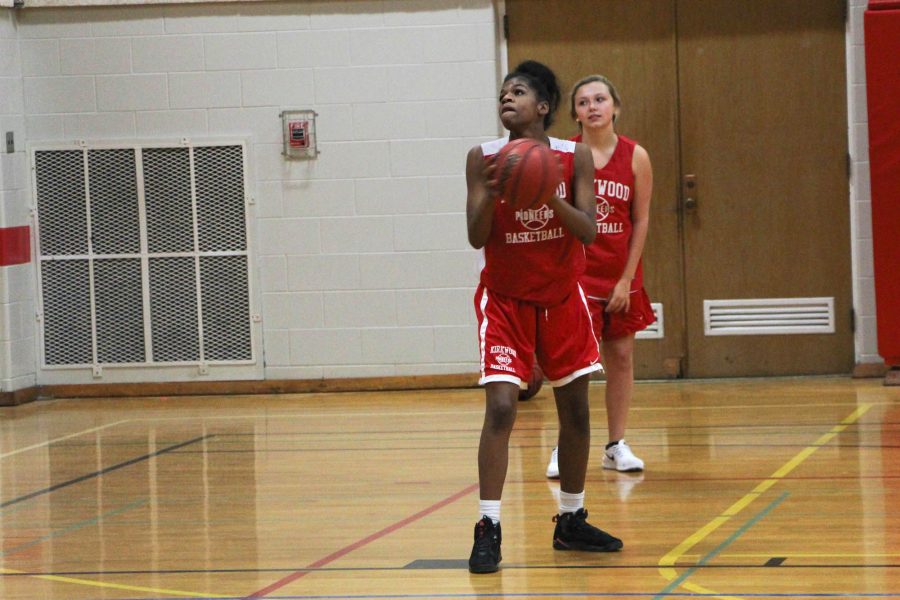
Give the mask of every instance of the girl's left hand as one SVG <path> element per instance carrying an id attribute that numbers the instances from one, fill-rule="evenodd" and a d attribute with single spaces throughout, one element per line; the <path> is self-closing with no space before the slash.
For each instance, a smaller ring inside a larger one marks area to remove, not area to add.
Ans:
<path id="1" fill-rule="evenodd" d="M 605 311 L 608 313 L 623 313 L 628 311 L 630 307 L 630 293 L 631 281 L 627 279 L 620 279 L 617 283 L 612 291 L 609 295 Z"/>

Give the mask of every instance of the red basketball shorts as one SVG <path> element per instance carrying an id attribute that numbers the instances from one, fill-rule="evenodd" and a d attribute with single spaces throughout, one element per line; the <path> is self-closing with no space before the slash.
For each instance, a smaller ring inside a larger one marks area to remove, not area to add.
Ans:
<path id="1" fill-rule="evenodd" d="M 598 342 L 594 334 L 586 298 L 579 286 L 559 305 L 546 309 L 525 301 L 498 294 L 479 284 L 474 298 L 479 336 L 481 371 L 480 385 L 500 381 L 513 383 L 525 388 L 530 378 L 535 355 L 551 386 L 556 387 L 565 385 L 583 375 L 600 370 Z"/>
<path id="2" fill-rule="evenodd" d="M 613 340 L 637 333 L 656 321 L 649 297 L 643 287 L 631 292 L 629 310 L 625 312 L 613 313 L 605 313 L 606 303 L 606 298 L 601 299 L 591 296 L 587 298 L 593 322 L 595 335 L 602 340 Z"/>

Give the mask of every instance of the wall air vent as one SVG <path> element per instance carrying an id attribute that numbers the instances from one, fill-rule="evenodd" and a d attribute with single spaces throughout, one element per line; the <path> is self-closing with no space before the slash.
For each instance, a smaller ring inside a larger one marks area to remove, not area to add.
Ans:
<path id="1" fill-rule="evenodd" d="M 818 334 L 835 332 L 834 297 L 816 297 L 814 298 L 776 298 L 729 300 L 704 300 L 704 320 L 705 334 L 709 336 L 722 335 L 767 335 L 790 334 Z"/>
<path id="2" fill-rule="evenodd" d="M 153 367 L 184 365 L 251 365 L 255 363 L 246 188 L 246 155 L 244 143 L 194 144 L 186 141 L 179 145 L 82 144 L 34 149 L 32 157 L 36 211 L 35 221 L 42 370 L 91 366 L 96 376 L 104 366 Z"/>

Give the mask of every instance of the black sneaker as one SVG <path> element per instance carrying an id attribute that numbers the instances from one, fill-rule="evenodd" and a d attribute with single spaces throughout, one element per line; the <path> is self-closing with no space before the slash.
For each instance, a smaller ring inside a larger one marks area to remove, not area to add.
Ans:
<path id="1" fill-rule="evenodd" d="M 586 522 L 588 514 L 586 510 L 582 508 L 574 513 L 566 513 L 554 516 L 553 520 L 556 524 L 553 541 L 553 547 L 558 550 L 576 550 L 598 552 L 610 552 L 617 551 L 623 547 L 623 541 L 597 528 Z"/>
<path id="2" fill-rule="evenodd" d="M 495 525 L 489 517 L 483 516 L 481 520 L 476 523 L 474 531 L 474 545 L 469 560 L 469 572 L 474 573 L 492 573 L 497 571 L 502 558 L 500 549 L 502 537 L 500 523 Z"/>

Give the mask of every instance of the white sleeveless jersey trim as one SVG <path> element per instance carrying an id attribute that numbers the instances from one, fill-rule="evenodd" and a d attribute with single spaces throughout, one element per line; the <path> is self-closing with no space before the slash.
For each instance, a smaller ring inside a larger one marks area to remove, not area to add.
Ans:
<path id="1" fill-rule="evenodd" d="M 493 155 L 499 152 L 502 147 L 507 144 L 509 140 L 509 136 L 491 141 L 480 144 L 485 157 Z"/>
<path id="2" fill-rule="evenodd" d="M 498 153 L 501 148 L 509 142 L 509 136 L 480 144 L 485 157 Z M 574 153 L 576 142 L 552 137 L 549 140 L 551 149 L 557 151 L 569 153 Z"/>
<path id="3" fill-rule="evenodd" d="M 574 153 L 576 144 L 576 142 L 570 140 L 566 140 L 550 137 L 550 145 L 551 149 L 558 151 L 569 153 Z"/>

